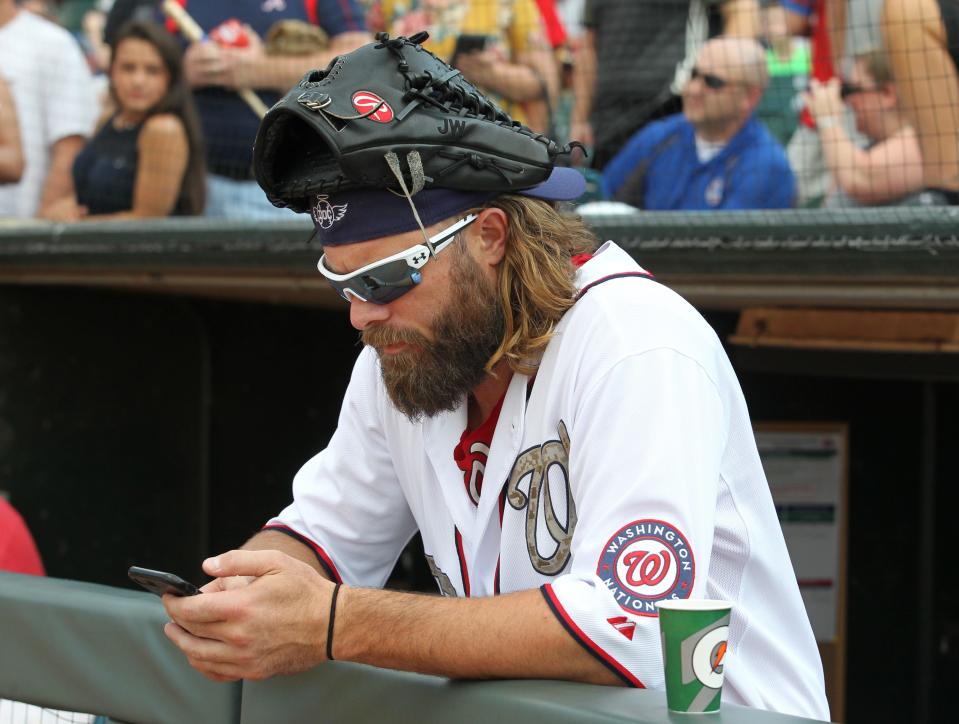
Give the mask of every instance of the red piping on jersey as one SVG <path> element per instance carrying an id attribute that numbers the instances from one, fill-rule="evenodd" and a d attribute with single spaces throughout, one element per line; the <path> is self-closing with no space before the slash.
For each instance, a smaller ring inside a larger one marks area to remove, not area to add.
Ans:
<path id="1" fill-rule="evenodd" d="M 307 16 L 309 22 L 314 25 L 319 26 L 319 20 L 317 12 L 317 0 L 305 0 L 304 3 Z"/>
<path id="2" fill-rule="evenodd" d="M 584 296 L 589 290 L 598 285 L 607 281 L 619 278 L 632 277 L 637 277 L 650 279 L 654 279 L 652 274 L 645 272 L 622 272 L 605 276 L 590 283 L 581 289 L 576 296 L 577 300 Z"/>
<path id="3" fill-rule="evenodd" d="M 285 525 L 267 525 L 261 530 L 274 530 L 285 534 L 309 546 L 317 557 L 320 563 L 336 583 L 343 583 L 342 578 L 332 560 L 323 548 L 305 536 Z"/>
<path id="4" fill-rule="evenodd" d="M 540 589 L 549 606 L 564 627 L 583 648 L 628 684 L 637 688 L 646 688 L 644 684 L 627 669 L 585 634 L 578 626 L 562 605 L 553 590 L 551 584 L 546 583 Z"/>
<path id="5" fill-rule="evenodd" d="M 458 529 L 454 527 L 455 535 L 455 544 L 461 570 L 461 576 L 463 584 L 464 594 L 466 597 L 470 597 L 470 584 L 464 549 L 461 534 Z"/>

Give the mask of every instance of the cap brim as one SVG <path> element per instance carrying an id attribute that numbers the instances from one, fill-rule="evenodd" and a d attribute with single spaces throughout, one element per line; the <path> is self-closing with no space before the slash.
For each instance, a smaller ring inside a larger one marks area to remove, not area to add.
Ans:
<path id="1" fill-rule="evenodd" d="M 586 191 L 586 181 L 584 177 L 578 170 L 567 167 L 555 167 L 547 179 L 535 187 L 515 192 L 519 194 L 548 201 L 570 201 L 578 198 Z"/>

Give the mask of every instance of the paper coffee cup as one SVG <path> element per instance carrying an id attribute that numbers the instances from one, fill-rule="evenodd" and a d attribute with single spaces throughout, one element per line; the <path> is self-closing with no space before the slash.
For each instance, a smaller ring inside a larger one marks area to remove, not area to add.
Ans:
<path id="1" fill-rule="evenodd" d="M 725 601 L 699 599 L 664 600 L 658 603 L 668 708 L 672 711 L 691 713 L 719 712 L 731 609 L 731 604 Z"/>

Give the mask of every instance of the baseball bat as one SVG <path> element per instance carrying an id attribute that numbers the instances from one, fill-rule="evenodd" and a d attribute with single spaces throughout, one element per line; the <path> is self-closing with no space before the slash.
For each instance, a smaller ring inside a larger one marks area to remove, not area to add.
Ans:
<path id="1" fill-rule="evenodd" d="M 183 36 L 192 42 L 198 42 L 207 38 L 206 34 L 196 21 L 190 16 L 186 9 L 174 0 L 163 0 L 162 7 L 164 13 L 176 24 Z M 258 117 L 262 119 L 268 110 L 266 106 L 251 88 L 243 88 L 236 91 L 245 102 Z"/>

